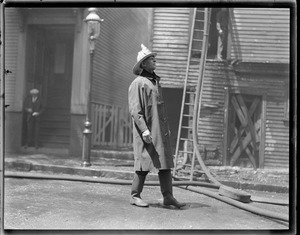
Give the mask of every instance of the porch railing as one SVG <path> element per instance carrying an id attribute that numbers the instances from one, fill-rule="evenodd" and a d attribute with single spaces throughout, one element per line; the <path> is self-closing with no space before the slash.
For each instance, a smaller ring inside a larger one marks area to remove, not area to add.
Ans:
<path id="1" fill-rule="evenodd" d="M 128 111 L 128 107 L 121 107 L 113 105 L 104 104 L 92 102 L 92 145 L 94 148 L 101 147 L 108 148 L 106 149 L 132 148 L 133 137 L 132 130 L 132 120 Z"/>

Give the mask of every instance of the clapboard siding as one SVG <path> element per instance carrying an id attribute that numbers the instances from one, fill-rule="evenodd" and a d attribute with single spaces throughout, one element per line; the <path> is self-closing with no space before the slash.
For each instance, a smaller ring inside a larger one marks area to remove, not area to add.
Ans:
<path id="1" fill-rule="evenodd" d="M 264 94 L 266 98 L 265 123 L 264 122 L 265 130 L 265 137 L 264 162 L 264 168 L 288 168 L 289 164 L 289 128 L 284 119 L 284 114 L 286 102 L 286 93 L 288 88 L 286 80 L 290 78 L 284 66 L 275 64 L 266 66 L 270 72 L 270 70 L 276 71 L 282 67 L 282 72 L 275 75 L 267 73 L 262 74 L 256 73 L 248 74 L 251 72 L 251 68 L 249 66 L 247 74 L 233 73 L 229 76 L 228 85 L 229 89 L 236 91 L 248 91 L 251 93 L 263 96 Z M 252 72 L 255 71 L 255 67 L 253 67 Z"/>
<path id="2" fill-rule="evenodd" d="M 108 104 L 112 104 L 122 106 L 127 105 L 128 101 L 127 100 L 128 87 L 135 77 L 132 72 L 132 68 L 136 62 L 136 57 L 141 48 L 141 43 L 143 43 L 147 46 L 149 39 L 148 16 L 150 13 L 150 9 L 146 10 L 137 8 L 136 9 L 122 8 L 99 8 L 98 13 L 100 17 L 104 19 L 104 21 L 101 26 L 101 33 L 96 46 L 94 65 L 93 84 L 92 92 L 93 96 L 93 101 Z M 138 27 L 141 25 L 146 27 Z"/>
<path id="3" fill-rule="evenodd" d="M 289 126 L 285 124 L 284 119 L 284 106 L 286 105 L 285 100 L 285 95 L 279 95 L 280 93 L 276 93 L 282 98 L 279 102 L 277 96 L 276 98 L 277 102 L 274 102 L 271 96 L 267 98 L 267 106 L 266 115 L 267 113 L 266 122 L 266 129 L 265 152 L 265 164 L 264 162 L 265 167 L 272 168 L 284 167 L 287 168 L 289 167 Z M 282 89 L 281 92 L 284 93 L 284 89 Z"/>
<path id="4" fill-rule="evenodd" d="M 224 140 L 224 123 L 225 87 L 232 92 L 250 93 L 261 96 L 266 95 L 265 137 L 265 141 L 264 158 L 264 168 L 287 168 L 289 163 L 289 129 L 284 120 L 284 113 L 286 102 L 286 90 L 287 92 L 286 82 L 288 75 L 285 69 L 281 69 L 286 73 L 270 74 L 249 73 L 243 74 L 237 73 L 223 63 L 214 61 L 207 61 L 205 70 L 200 117 L 198 124 L 198 140 L 200 145 L 213 146 L 221 150 L 226 146 L 223 146 Z M 192 80 L 190 84 L 195 86 L 198 78 L 197 67 L 191 67 L 190 74 Z M 216 106 L 212 108 L 204 107 L 208 103 Z M 280 69 L 279 65 L 274 65 L 273 71 Z M 255 67 L 253 68 L 248 67 L 248 72 L 255 71 Z M 222 151 L 220 151 L 220 161 L 223 158 Z"/>
<path id="5" fill-rule="evenodd" d="M 18 35 L 20 31 L 20 24 L 19 26 L 20 18 L 18 12 L 15 8 L 5 8 L 5 68 L 13 73 L 6 74 L 5 85 L 5 103 L 10 106 L 5 110 L 9 111 L 14 109 L 15 102 L 16 82 L 18 54 L 18 39 L 19 39 Z"/>
<path id="6" fill-rule="evenodd" d="M 221 150 L 223 149 L 224 116 L 224 105 L 225 95 L 224 88 L 227 84 L 226 79 L 226 68 L 223 63 L 211 61 L 207 61 L 205 69 L 202 96 L 201 104 L 200 117 L 198 123 L 198 144 L 202 146 L 211 146 L 218 149 Z M 191 84 L 196 85 L 198 78 L 198 70 L 196 66 L 192 66 L 190 74 L 191 78 Z M 220 152 L 220 160 L 222 160 L 222 154 L 220 150 Z M 207 107 L 207 105 L 212 107 Z"/>
<path id="7" fill-rule="evenodd" d="M 152 39 L 153 43 L 153 51 L 158 53 L 157 58 L 157 67 L 156 71 L 158 75 L 162 77 L 161 83 L 163 87 L 182 87 L 186 69 L 188 52 L 189 43 L 190 21 L 190 15 L 191 9 L 187 8 L 154 8 L 153 25 L 153 35 Z"/>
<path id="8" fill-rule="evenodd" d="M 289 39 L 290 35 L 290 13 L 289 9 L 281 8 L 233 8 L 231 12 L 231 32 L 232 36 L 231 47 L 231 53 L 230 57 L 233 59 L 239 59 L 246 62 L 265 62 L 267 61 L 271 63 L 289 63 L 289 51 L 290 43 Z"/>

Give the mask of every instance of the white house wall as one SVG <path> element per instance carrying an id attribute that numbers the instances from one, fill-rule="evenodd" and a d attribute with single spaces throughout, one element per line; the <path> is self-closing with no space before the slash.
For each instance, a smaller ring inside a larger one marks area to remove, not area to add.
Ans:
<path id="1" fill-rule="evenodd" d="M 10 111 L 16 111 L 15 102 L 16 90 L 16 86 L 18 66 L 18 45 L 19 41 L 20 23 L 20 19 L 17 8 L 5 8 L 5 69 L 11 71 L 11 73 L 8 73 L 5 77 L 5 103 L 10 106 L 5 110 Z"/>
<path id="2" fill-rule="evenodd" d="M 154 8 L 153 33 L 153 51 L 158 53 L 157 58 L 157 72 L 162 78 L 161 84 L 165 87 L 183 87 L 183 82 L 184 80 L 188 57 L 189 38 L 190 30 L 190 18 L 191 8 Z"/>
<path id="3" fill-rule="evenodd" d="M 289 63 L 290 35 L 290 10 L 287 8 L 232 8 L 230 16 L 230 25 L 232 33 L 231 52 L 231 59 L 239 59 L 248 62 L 258 62 L 281 63 Z"/>
<path id="4" fill-rule="evenodd" d="M 96 45 L 94 65 L 93 88 L 92 86 L 93 101 L 108 104 L 123 106 L 128 104 L 128 87 L 135 77 L 135 75 L 131 72 L 133 67 L 136 62 L 137 55 L 141 48 L 142 43 L 151 49 L 150 44 L 149 24 L 151 9 L 129 8 L 99 8 L 98 14 L 104 20 L 101 25 L 101 33 Z"/>

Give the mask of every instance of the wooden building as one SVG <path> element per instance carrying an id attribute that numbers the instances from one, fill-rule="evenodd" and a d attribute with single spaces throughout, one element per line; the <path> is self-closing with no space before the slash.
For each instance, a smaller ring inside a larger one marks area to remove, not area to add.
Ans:
<path id="1" fill-rule="evenodd" d="M 270 168 L 287 168 L 289 164 L 289 84 L 290 11 L 286 8 L 228 8 L 228 38 L 226 58 L 222 61 L 215 60 L 217 47 L 216 14 L 220 9 L 212 7 L 211 12 L 209 36 L 209 45 L 205 68 L 201 108 L 198 126 L 198 146 L 211 152 L 205 156 L 215 164 L 247 167 Z M 26 9 L 6 8 L 5 13 L 6 68 L 13 72 L 6 75 L 6 103 L 10 105 L 6 110 L 6 150 L 19 151 L 22 145 L 23 122 L 22 117 L 23 101 L 30 88 L 36 87 L 41 90 L 46 109 L 41 128 L 41 139 L 43 147 L 66 148 L 71 155 L 81 154 L 83 124 L 86 111 L 89 64 L 88 42 L 84 20 L 88 9 L 73 8 L 53 9 Z M 134 78 L 131 70 L 142 42 L 151 50 L 158 53 L 157 60 L 157 74 L 162 77 L 162 83 L 172 134 L 172 143 L 175 148 L 179 121 L 183 86 L 187 64 L 193 14 L 193 8 L 120 8 L 98 8 L 98 15 L 105 20 L 101 26 L 101 33 L 96 46 L 92 89 L 93 117 L 93 149 L 130 149 L 132 141 L 130 119 L 127 108 L 127 96 L 128 86 Z M 198 78 L 198 68 L 192 65 L 189 73 L 195 85 Z"/>
<path id="2" fill-rule="evenodd" d="M 212 7 L 209 35 L 209 45 L 205 69 L 201 109 L 198 127 L 198 140 L 199 148 L 209 149 L 214 153 L 209 156 L 215 162 L 213 164 L 260 168 L 288 168 L 289 162 L 289 84 L 289 67 L 290 13 L 289 9 L 263 8 L 228 8 L 228 34 L 227 55 L 224 61 L 215 60 L 217 43 L 216 14 L 220 9 Z M 163 76 L 162 83 L 164 89 L 173 133 L 177 133 L 179 107 L 180 101 L 176 97 L 183 90 L 183 82 L 188 58 L 189 38 L 193 11 L 189 8 L 155 8 L 153 24 L 153 51 L 158 53 L 158 66 L 157 73 Z M 190 75 L 196 83 L 198 78 L 198 70 L 197 66 L 190 66 Z"/>
<path id="3" fill-rule="evenodd" d="M 25 126 L 23 110 L 23 102 L 30 89 L 35 88 L 39 89 L 45 110 L 41 117 L 40 130 L 40 142 L 41 148 L 53 148 L 66 150 L 72 155 L 81 155 L 83 124 L 86 116 L 90 60 L 87 25 L 84 20 L 88 13 L 87 8 L 4 8 L 5 20 L 5 68 L 12 72 L 6 75 L 5 88 L 5 103 L 10 106 L 6 109 L 5 129 L 6 151 L 17 152 L 21 150 L 25 140 Z M 97 108 L 104 106 L 107 111 L 113 106 L 126 108 L 128 87 L 133 79 L 132 68 L 136 61 L 136 56 L 142 42 L 149 44 L 149 14 L 151 9 L 129 8 L 98 8 L 98 15 L 104 19 L 101 26 L 100 36 L 97 40 L 94 61 L 92 92 L 92 102 Z"/>

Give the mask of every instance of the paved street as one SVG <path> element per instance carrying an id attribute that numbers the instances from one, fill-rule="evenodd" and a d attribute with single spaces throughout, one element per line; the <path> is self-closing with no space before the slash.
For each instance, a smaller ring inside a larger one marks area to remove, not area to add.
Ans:
<path id="1" fill-rule="evenodd" d="M 11 229 L 134 229 L 172 229 L 205 230 L 242 229 L 259 230 L 288 229 L 288 223 L 264 217 L 245 211 L 204 195 L 174 187 L 174 195 L 180 201 L 186 202 L 187 206 L 182 210 L 162 208 L 162 197 L 158 186 L 146 186 L 142 195 L 145 200 L 150 203 L 150 208 L 140 208 L 129 204 L 130 185 L 119 185 L 46 180 L 19 179 L 7 178 L 5 182 L 5 200 L 4 229 Z M 271 210 L 279 213 L 288 214 L 288 207 L 256 203 L 251 203 L 251 205 Z M 260 196 L 273 197 L 281 199 L 288 199 L 288 194 L 260 193 Z"/>

